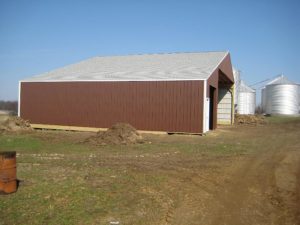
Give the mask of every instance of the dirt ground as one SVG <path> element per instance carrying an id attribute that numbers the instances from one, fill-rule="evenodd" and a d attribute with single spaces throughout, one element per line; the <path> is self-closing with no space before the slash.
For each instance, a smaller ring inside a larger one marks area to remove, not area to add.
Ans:
<path id="1" fill-rule="evenodd" d="M 273 119 L 264 125 L 254 126 L 241 125 L 229 127 L 225 126 L 202 137 L 195 135 L 143 135 L 145 143 L 120 147 L 100 146 L 94 146 L 89 143 L 81 143 L 93 133 L 50 131 L 38 131 L 28 134 L 28 137 L 40 140 L 47 146 L 50 144 L 58 146 L 55 151 L 45 148 L 44 152 L 39 150 L 39 154 L 32 153 L 33 150 L 19 150 L 19 169 L 21 178 L 30 180 L 14 195 L 20 198 L 29 193 L 30 185 L 36 181 L 25 173 L 29 163 L 41 164 L 35 166 L 40 168 L 38 172 L 30 170 L 30 174 L 34 177 L 34 173 L 40 173 L 45 169 L 51 182 L 44 179 L 47 185 L 56 180 L 59 186 L 63 180 L 54 170 L 50 172 L 46 166 L 49 159 L 53 158 L 56 169 L 61 168 L 73 180 L 81 178 L 85 180 L 85 184 L 93 190 L 93 196 L 99 189 L 108 191 L 110 198 L 115 198 L 116 203 L 101 203 L 101 207 L 105 209 L 99 218 L 92 207 L 96 206 L 95 197 L 83 196 L 86 202 L 92 202 L 75 211 L 93 212 L 89 216 L 90 220 L 84 222 L 74 216 L 78 220 L 78 224 L 110 224 L 110 221 L 118 221 L 122 224 L 193 225 L 263 225 L 267 224 L 284 225 L 300 225 L 300 118 L 291 118 L 279 120 Z M 30 219 L 22 220 L 21 214 L 15 222 L 9 215 L 8 208 L 0 208 L 6 215 L 2 224 L 9 221 L 15 224 L 21 221 L 27 221 L 30 225 Z M 64 152 L 63 147 L 59 147 L 62 142 L 75 144 L 77 150 Z M 104 168 L 110 171 L 109 177 L 113 182 L 106 180 L 105 174 L 96 174 L 95 168 Z M 73 164 L 76 159 L 81 160 L 88 158 L 88 162 L 77 171 Z M 89 149 L 86 156 L 77 147 Z M 6 204 L 13 203 L 8 199 L 0 198 Z M 5 148 L 4 142 L 0 142 L 0 150 Z M 63 158 L 67 159 L 63 164 L 58 161 Z M 49 195 L 46 190 L 41 195 Z M 112 209 L 105 207 L 112 204 Z M 121 185 L 119 190 L 117 184 Z"/>
<path id="2" fill-rule="evenodd" d="M 179 201 L 175 206 L 171 199 L 166 205 L 166 211 L 165 224 L 210 224 L 215 225 L 222 224 L 226 225 L 255 224 L 259 225 L 268 224 L 300 224 L 300 126 L 299 121 L 295 123 L 280 124 L 261 127 L 250 127 L 246 126 L 242 127 L 224 128 L 209 134 L 213 136 L 220 136 L 226 133 L 227 141 L 234 136 L 236 139 L 236 144 L 243 144 L 244 138 L 249 138 L 249 141 L 254 140 L 251 145 L 259 147 L 258 149 L 252 149 L 250 154 L 249 149 L 246 154 L 221 156 L 213 159 L 207 158 L 208 162 L 201 165 L 201 161 L 206 159 L 186 162 L 174 168 L 172 182 L 168 183 L 170 192 L 179 195 Z M 257 139 L 258 136 L 264 137 L 263 140 Z M 220 137 L 215 139 L 220 141 Z"/>

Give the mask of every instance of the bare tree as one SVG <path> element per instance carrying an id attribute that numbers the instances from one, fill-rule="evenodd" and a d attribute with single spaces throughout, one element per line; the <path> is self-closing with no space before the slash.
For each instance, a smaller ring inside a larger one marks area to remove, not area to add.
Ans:
<path id="1" fill-rule="evenodd" d="M 263 113 L 262 110 L 261 106 L 256 106 L 255 110 L 255 114 L 262 114 Z"/>

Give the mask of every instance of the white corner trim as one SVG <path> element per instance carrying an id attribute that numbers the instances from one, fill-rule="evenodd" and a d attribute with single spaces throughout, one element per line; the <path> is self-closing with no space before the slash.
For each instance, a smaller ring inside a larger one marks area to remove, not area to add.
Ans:
<path id="1" fill-rule="evenodd" d="M 206 102 L 207 92 L 207 80 L 204 80 L 203 95 L 203 125 L 202 129 L 203 133 L 204 133 L 208 132 L 206 130 L 206 116 L 207 106 Z"/>
<path id="2" fill-rule="evenodd" d="M 21 100 L 21 81 L 19 81 L 19 86 L 18 90 L 19 90 L 18 105 L 18 117 L 20 117 L 20 114 L 21 110 L 20 112 L 21 108 L 20 110 Z"/>

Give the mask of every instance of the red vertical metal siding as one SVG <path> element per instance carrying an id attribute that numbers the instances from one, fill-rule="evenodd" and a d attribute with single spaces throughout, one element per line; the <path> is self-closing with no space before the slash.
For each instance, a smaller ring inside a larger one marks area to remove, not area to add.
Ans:
<path id="1" fill-rule="evenodd" d="M 110 127 L 117 122 L 126 122 L 131 124 L 141 130 L 200 133 L 203 133 L 203 95 L 204 81 L 159 81 L 135 82 L 130 82 L 21 82 L 21 117 L 29 120 L 33 123 L 91 127 L 101 127 L 105 128 Z"/>
<path id="2" fill-rule="evenodd" d="M 219 70 L 221 70 L 226 76 L 230 81 L 234 82 L 232 67 L 230 56 L 230 54 L 228 54 L 216 69 L 212 74 L 207 81 L 207 97 L 210 97 L 209 87 L 211 86 L 217 89 L 216 90 L 214 97 L 214 109 L 215 109 L 213 113 L 213 129 L 216 129 L 217 127 L 217 109 L 218 99 L 219 79 Z"/>

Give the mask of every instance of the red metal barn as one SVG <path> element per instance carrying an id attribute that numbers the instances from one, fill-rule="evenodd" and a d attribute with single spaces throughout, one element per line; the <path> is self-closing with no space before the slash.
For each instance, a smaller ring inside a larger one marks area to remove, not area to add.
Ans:
<path id="1" fill-rule="evenodd" d="M 118 122 L 126 122 L 131 124 L 139 130 L 152 131 L 199 133 L 204 133 L 209 130 L 217 128 L 217 122 L 232 123 L 233 117 L 233 84 L 234 80 L 229 52 L 201 52 L 199 53 L 185 53 L 98 57 L 93 58 L 52 71 L 44 74 L 20 81 L 19 94 L 19 116 L 30 121 L 33 126 L 42 128 L 51 125 L 70 129 L 87 128 L 107 128 Z"/>

